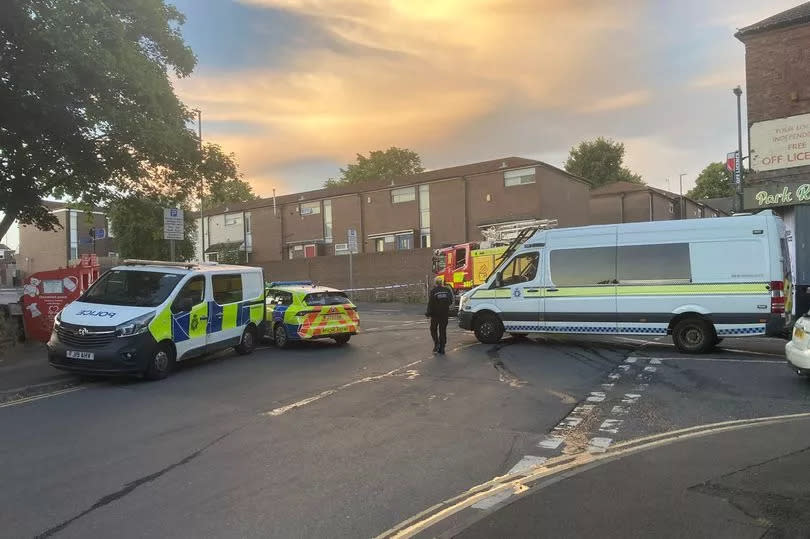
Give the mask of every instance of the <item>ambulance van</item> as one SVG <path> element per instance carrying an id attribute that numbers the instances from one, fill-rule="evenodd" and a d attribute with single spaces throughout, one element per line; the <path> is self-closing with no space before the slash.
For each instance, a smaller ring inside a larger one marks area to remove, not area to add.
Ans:
<path id="1" fill-rule="evenodd" d="M 95 375 L 133 374 L 156 380 L 167 376 L 176 362 L 231 347 L 241 354 L 251 354 L 265 329 L 264 280 L 262 268 L 209 264 L 192 264 L 131 260 L 106 272 L 77 300 L 69 304 L 57 315 L 51 337 L 47 345 L 50 365 L 59 369 Z"/>
<path id="2" fill-rule="evenodd" d="M 506 332 L 516 336 L 536 333 L 671 336 L 677 349 L 685 353 L 703 353 L 713 348 L 724 336 L 779 336 L 790 322 L 791 302 L 790 264 L 784 223 L 768 209 L 755 215 L 540 230 L 512 251 L 483 284 L 465 293 L 460 302 L 459 324 L 463 329 L 472 330 L 481 343 L 497 343 Z"/>

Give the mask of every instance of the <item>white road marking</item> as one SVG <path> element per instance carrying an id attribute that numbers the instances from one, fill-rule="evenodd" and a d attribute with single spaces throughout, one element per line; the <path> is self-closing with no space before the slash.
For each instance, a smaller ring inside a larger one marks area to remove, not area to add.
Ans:
<path id="1" fill-rule="evenodd" d="M 611 380 L 617 380 L 621 378 L 621 374 L 617 373 L 612 373 L 607 377 Z"/>
<path id="2" fill-rule="evenodd" d="M 657 371 L 657 367 L 652 366 L 648 366 L 643 369 L 644 371 L 645 372 L 652 373 Z"/>
<path id="3" fill-rule="evenodd" d="M 614 415 L 623 415 L 629 413 L 629 408 L 618 405 L 615 405 L 611 410 L 611 414 Z"/>
<path id="4" fill-rule="evenodd" d="M 630 365 L 624 364 L 618 366 L 618 369 L 625 371 L 627 371 L 630 369 Z"/>
<path id="5" fill-rule="evenodd" d="M 625 359 L 625 363 L 627 363 L 631 364 L 636 362 L 638 358 L 636 357 L 629 357 Z"/>
<path id="6" fill-rule="evenodd" d="M 34 401 L 53 397 L 85 389 L 89 386 L 76 386 L 65 389 L 48 393 L 23 398 L 6 402 L 0 404 L 0 408 L 10 407 L 20 405 Z"/>
<path id="7" fill-rule="evenodd" d="M 658 358 L 651 358 L 649 362 L 650 365 L 657 365 L 662 363 L 660 359 Z"/>
<path id="8" fill-rule="evenodd" d="M 723 358 L 706 357 L 665 357 L 661 358 L 657 358 L 663 361 L 693 361 L 716 362 L 750 363 L 761 363 L 780 364 L 784 364 L 787 360 L 776 360 L 754 359 Z"/>
<path id="9" fill-rule="evenodd" d="M 601 402 L 605 400 L 606 396 L 604 392 L 592 392 L 589 394 L 591 395 L 586 398 L 586 401 L 593 402 Z"/>
<path id="10" fill-rule="evenodd" d="M 522 473 L 538 466 L 544 463 L 548 460 L 547 457 L 543 457 L 537 456 L 526 455 L 517 463 L 509 470 L 508 474 Z"/>
<path id="11" fill-rule="evenodd" d="M 589 404 L 583 404 L 578 406 L 577 406 L 573 409 L 572 413 L 588 413 L 592 411 L 595 407 L 595 405 Z"/>
<path id="12" fill-rule="evenodd" d="M 627 404 L 633 404 L 638 401 L 638 399 L 642 396 L 638 394 L 626 393 L 624 397 L 621 402 Z"/>
<path id="13" fill-rule="evenodd" d="M 608 447 L 612 444 L 612 438 L 600 437 L 595 437 L 590 440 L 587 449 L 588 453 L 602 453 L 606 451 Z"/>
<path id="14" fill-rule="evenodd" d="M 498 492 L 488 497 L 484 498 L 471 506 L 473 509 L 486 510 L 504 501 L 513 495 L 514 490 L 506 489 Z"/>
<path id="15" fill-rule="evenodd" d="M 471 506 L 472 508 L 484 510 L 488 509 L 504 501 L 516 493 L 526 489 L 525 488 L 506 489 L 496 493 L 479 501 Z M 545 457 L 526 455 L 508 471 L 507 475 L 524 473 L 541 465 L 548 459 Z"/>
<path id="16" fill-rule="evenodd" d="M 543 440 L 536 445 L 541 448 L 554 450 L 558 448 L 564 441 L 564 437 L 561 436 L 547 435 L 544 440 Z"/>
<path id="17" fill-rule="evenodd" d="M 613 383 L 603 383 L 602 385 L 601 383 L 601 387 L 606 390 L 610 390 L 610 389 L 614 388 L 615 384 Z"/>
<path id="18" fill-rule="evenodd" d="M 302 407 L 322 399 L 343 390 L 359 384 L 375 381 L 396 375 L 402 371 L 406 371 L 407 369 L 424 361 L 420 359 L 382 374 L 363 378 L 344 384 L 333 389 L 326 390 L 313 396 L 298 401 L 260 414 L 263 416 L 279 416 L 297 408 Z"/>
<path id="19" fill-rule="evenodd" d="M 732 349 L 724 348 L 721 350 L 732 352 L 748 354 L 753 355 L 760 355 L 778 357 L 785 357 L 784 354 L 771 353 L 763 352 L 750 351 L 737 349 Z"/>
<path id="20" fill-rule="evenodd" d="M 599 426 L 599 431 L 603 432 L 607 432 L 613 434 L 617 434 L 619 428 L 623 422 L 623 420 L 617 419 L 607 419 Z"/>

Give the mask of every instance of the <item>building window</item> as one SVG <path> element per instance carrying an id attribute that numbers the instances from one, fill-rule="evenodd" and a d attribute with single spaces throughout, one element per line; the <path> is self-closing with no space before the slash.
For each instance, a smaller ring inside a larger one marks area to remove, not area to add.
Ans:
<path id="1" fill-rule="evenodd" d="M 242 213 L 233 213 L 231 214 L 226 214 L 224 218 L 224 222 L 225 226 L 231 226 L 242 225 Z"/>
<path id="2" fill-rule="evenodd" d="M 294 260 L 294 247 L 292 246 L 291 245 L 288 249 L 288 259 L 292 260 L 293 258 Z"/>
<path id="3" fill-rule="evenodd" d="M 309 202 L 307 203 L 301 203 L 299 206 L 299 212 L 301 216 L 320 214 L 321 212 L 321 206 L 320 202 Z"/>
<path id="4" fill-rule="evenodd" d="M 425 184 L 419 186 L 419 199 L 420 221 L 420 247 L 425 248 L 430 246 L 431 242 L 430 241 L 430 206 L 429 185 Z"/>
<path id="5" fill-rule="evenodd" d="M 406 250 L 413 249 L 413 233 L 409 233 L 405 234 L 400 234 L 396 235 L 396 245 L 398 250 Z"/>
<path id="6" fill-rule="evenodd" d="M 245 246 L 245 250 L 249 252 L 252 251 L 252 220 L 251 213 L 247 212 L 244 215 L 245 240 L 244 244 Z"/>
<path id="7" fill-rule="evenodd" d="M 324 243 L 333 243 L 333 230 L 332 209 L 331 200 L 323 200 L 323 210 L 324 216 L 323 220 L 324 224 Z"/>
<path id="8" fill-rule="evenodd" d="M 528 168 L 508 171 L 504 172 L 504 181 L 505 187 L 508 187 L 535 183 L 535 168 Z"/>
<path id="9" fill-rule="evenodd" d="M 675 206 L 673 202 L 670 202 L 669 207 L 669 213 L 673 215 L 674 215 L 675 211 Z"/>
<path id="10" fill-rule="evenodd" d="M 74 210 L 69 210 L 70 242 L 70 260 L 74 260 L 79 258 L 79 252 L 78 219 L 78 213 Z"/>
<path id="11" fill-rule="evenodd" d="M 374 240 L 375 248 L 375 252 L 382 252 L 386 249 L 384 249 L 385 243 L 385 239 L 383 238 L 377 238 Z"/>
<path id="12" fill-rule="evenodd" d="M 218 253 L 214 252 L 215 253 L 208 253 L 206 254 L 206 258 L 208 262 L 217 262 L 218 260 Z"/>
<path id="13" fill-rule="evenodd" d="M 403 188 L 391 190 L 391 200 L 394 204 L 407 202 L 414 201 L 416 198 L 415 190 L 412 186 L 407 188 Z"/>
<path id="14" fill-rule="evenodd" d="M 114 234 L 112 222 L 108 217 L 106 220 L 107 231 L 106 229 L 106 237 L 111 238 L 115 238 Z"/>

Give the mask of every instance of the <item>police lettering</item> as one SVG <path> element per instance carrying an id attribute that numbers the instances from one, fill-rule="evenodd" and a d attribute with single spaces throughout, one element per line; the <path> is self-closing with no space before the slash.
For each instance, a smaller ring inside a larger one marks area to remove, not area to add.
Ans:
<path id="1" fill-rule="evenodd" d="M 118 314 L 114 312 L 102 311 L 86 310 L 82 310 L 77 313 L 77 316 L 87 316 L 106 317 L 113 318 Z"/>

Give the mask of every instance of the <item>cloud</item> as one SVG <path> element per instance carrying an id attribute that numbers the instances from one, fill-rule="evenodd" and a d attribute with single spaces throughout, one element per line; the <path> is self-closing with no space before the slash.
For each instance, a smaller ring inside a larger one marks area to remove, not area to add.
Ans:
<path id="1" fill-rule="evenodd" d="M 422 151 L 446 144 L 482 119 L 517 101 L 527 110 L 538 111 L 565 108 L 574 110 L 609 111 L 642 105 L 649 100 L 649 91 L 637 89 L 644 75 L 634 68 L 634 48 L 622 47 L 641 16 L 641 0 L 567 2 L 562 0 L 332 0 L 240 0 L 244 3 L 282 11 L 307 19 L 308 25 L 330 36 L 340 47 L 300 47 L 274 66 L 225 71 L 206 70 L 204 60 L 199 74 L 174 82 L 182 100 L 204 110 L 204 119 L 252 127 L 249 135 L 211 129 L 208 136 L 237 155 L 249 179 L 303 159 L 331 159 L 338 163 L 350 162 L 356 153 L 397 145 Z M 313 187 L 325 178 L 315 178 Z"/>

